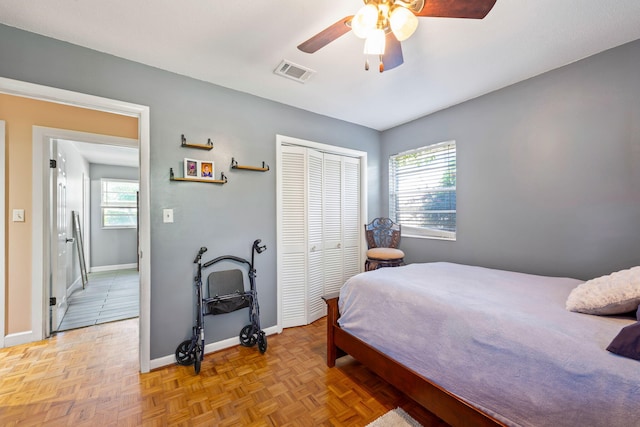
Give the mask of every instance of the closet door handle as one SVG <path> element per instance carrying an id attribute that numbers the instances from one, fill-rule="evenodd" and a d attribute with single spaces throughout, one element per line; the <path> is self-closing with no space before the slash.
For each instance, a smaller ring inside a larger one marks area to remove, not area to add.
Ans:
<path id="1" fill-rule="evenodd" d="M 341 243 L 337 243 L 336 247 L 339 248 L 341 248 Z"/>
<path id="2" fill-rule="evenodd" d="M 311 252 L 315 252 L 316 250 L 316 246 L 314 246 L 316 245 L 312 246 L 310 250 Z"/>

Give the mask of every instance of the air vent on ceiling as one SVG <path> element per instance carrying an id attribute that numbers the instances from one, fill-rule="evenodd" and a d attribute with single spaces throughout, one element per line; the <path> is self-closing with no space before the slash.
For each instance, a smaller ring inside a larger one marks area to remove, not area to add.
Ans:
<path id="1" fill-rule="evenodd" d="M 291 79 L 297 81 L 301 83 L 305 83 L 315 72 L 315 71 L 305 67 L 298 65 L 284 59 L 274 71 L 274 73 Z"/>

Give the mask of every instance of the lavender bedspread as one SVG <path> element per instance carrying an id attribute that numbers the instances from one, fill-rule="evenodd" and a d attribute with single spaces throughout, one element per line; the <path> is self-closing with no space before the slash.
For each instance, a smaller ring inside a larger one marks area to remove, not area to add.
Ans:
<path id="1" fill-rule="evenodd" d="M 591 427 L 640 426 L 640 362 L 611 354 L 604 349 L 622 328 L 634 320 L 589 315 L 570 312 L 564 308 L 569 291 L 582 282 L 576 279 L 546 277 L 447 263 L 428 263 L 381 269 L 360 274 L 347 281 L 341 290 L 339 304 L 341 315 L 339 323 L 342 328 L 508 425 L 519 426 L 587 426 Z"/>

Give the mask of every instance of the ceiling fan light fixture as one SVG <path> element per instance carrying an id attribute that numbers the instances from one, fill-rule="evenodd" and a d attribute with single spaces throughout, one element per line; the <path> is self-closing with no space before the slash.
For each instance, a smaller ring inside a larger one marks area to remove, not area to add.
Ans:
<path id="1" fill-rule="evenodd" d="M 409 38 L 415 31 L 418 25 L 418 20 L 415 14 L 408 9 L 402 6 L 396 6 L 390 14 L 389 20 L 390 26 L 393 33 L 398 41 L 403 41 Z"/>
<path id="2" fill-rule="evenodd" d="M 404 60 L 402 51 L 401 42 L 411 37 L 417 28 L 418 18 L 425 17 L 483 19 L 492 9 L 498 0 L 363 0 L 365 6 L 360 9 L 355 16 L 346 16 L 318 33 L 298 46 L 299 50 L 306 53 L 313 53 L 345 34 L 351 30 L 357 37 L 365 39 L 365 54 L 380 55 L 381 71 L 393 69 L 403 64 Z"/>
<path id="3" fill-rule="evenodd" d="M 352 30 L 357 37 L 365 39 L 368 37 L 370 32 L 376 29 L 378 18 L 378 9 L 374 4 L 370 3 L 361 8 L 354 17 L 351 23 Z"/>
<path id="4" fill-rule="evenodd" d="M 364 50 L 364 55 L 383 55 L 385 50 L 385 41 L 386 37 L 383 29 L 376 29 L 371 31 L 365 41 Z"/>

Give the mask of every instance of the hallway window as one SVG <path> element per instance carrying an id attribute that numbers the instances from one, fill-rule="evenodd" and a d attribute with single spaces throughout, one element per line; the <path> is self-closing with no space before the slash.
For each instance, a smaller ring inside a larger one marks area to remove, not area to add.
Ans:
<path id="1" fill-rule="evenodd" d="M 138 181 L 111 179 L 101 179 L 101 198 L 102 224 L 103 228 L 133 228 L 137 227 L 137 194 L 139 189 L 139 185 Z"/>

